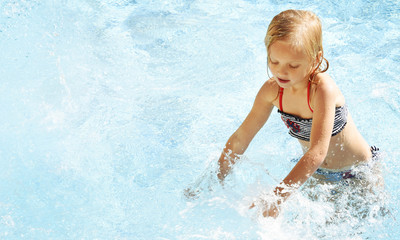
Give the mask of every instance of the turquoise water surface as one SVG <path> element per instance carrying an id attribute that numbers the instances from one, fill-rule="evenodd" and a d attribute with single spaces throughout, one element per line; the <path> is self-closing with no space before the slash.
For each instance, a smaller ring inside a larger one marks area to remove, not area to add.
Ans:
<path id="1" fill-rule="evenodd" d="M 400 191 L 398 185 L 400 181 L 400 77 L 400 1 L 290 1 L 286 4 L 279 1 L 236 0 L 230 1 L 195 0 L 182 1 L 98 0 L 2 0 L 0 4 L 0 113 L 0 239 L 394 239 L 400 238 Z M 306 187 L 288 201 L 278 219 L 263 219 L 247 208 L 250 199 L 269 189 L 286 176 L 294 165 L 290 160 L 302 154 L 299 145 L 291 138 L 275 110 L 266 125 L 256 137 L 224 186 L 220 186 L 215 179 L 215 164 L 226 141 L 247 115 L 257 92 L 266 79 L 266 55 L 263 39 L 269 22 L 278 12 L 289 8 L 313 10 L 321 18 L 323 26 L 325 54 L 330 63 L 329 72 L 343 92 L 355 123 L 369 144 L 378 146 L 383 151 L 382 174 L 385 180 L 385 190 L 379 193 L 352 194 L 357 189 L 339 194 L 335 203 L 329 200 L 333 190 L 330 186 Z M 183 189 L 196 183 L 205 189 L 197 200 L 188 200 L 183 195 Z"/>

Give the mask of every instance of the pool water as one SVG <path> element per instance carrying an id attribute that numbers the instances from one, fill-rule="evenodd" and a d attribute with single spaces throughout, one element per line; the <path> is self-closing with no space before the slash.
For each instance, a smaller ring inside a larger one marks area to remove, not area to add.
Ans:
<path id="1" fill-rule="evenodd" d="M 400 3 L 396 1 L 291 1 L 287 3 L 271 0 L 198 1 L 82 0 L 59 1 L 49 0 L 3 0 L 0 4 L 0 113 L 0 239 L 334 239 L 398 239 L 400 235 L 400 191 L 397 185 L 400 180 L 400 129 L 396 125 L 400 120 L 400 50 Z M 216 162 L 226 141 L 248 114 L 257 92 L 266 79 L 266 53 L 263 41 L 267 26 L 274 15 L 288 8 L 313 10 L 323 22 L 325 56 L 330 62 L 329 72 L 343 92 L 352 115 L 361 133 L 370 144 L 378 146 L 383 153 L 382 172 L 386 188 L 379 192 L 358 194 L 364 189 L 349 186 L 313 185 L 312 180 L 286 203 L 280 216 L 275 220 L 260 217 L 255 210 L 246 209 L 253 198 L 275 186 L 293 167 L 291 160 L 302 154 L 299 145 L 288 134 L 275 111 L 254 140 L 223 186 L 217 183 L 215 176 Z M 184 198 L 184 189 L 195 184 L 203 190 L 197 199 Z"/>

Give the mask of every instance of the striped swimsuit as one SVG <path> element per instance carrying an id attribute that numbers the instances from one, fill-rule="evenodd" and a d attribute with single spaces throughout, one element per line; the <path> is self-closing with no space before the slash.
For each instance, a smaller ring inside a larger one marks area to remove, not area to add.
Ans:
<path id="1" fill-rule="evenodd" d="M 310 141 L 310 137 L 312 124 L 312 119 L 305 119 L 283 112 L 282 102 L 283 92 L 283 88 L 280 88 L 279 93 L 279 107 L 278 111 L 281 115 L 281 118 L 285 124 L 289 129 L 289 133 L 291 136 L 304 141 Z M 344 128 L 347 122 L 347 118 L 348 114 L 347 105 L 342 105 L 344 106 L 336 107 L 335 114 L 334 124 L 332 134 L 334 136 L 341 132 Z M 309 81 L 307 89 L 307 99 L 308 105 L 312 113 L 313 111 L 310 105 L 310 99 L 309 94 L 311 85 Z"/>
<path id="2" fill-rule="evenodd" d="M 279 107 L 278 111 L 281 115 L 282 120 L 289 129 L 289 134 L 294 137 L 306 141 L 310 141 L 310 137 L 312 124 L 312 119 L 305 119 L 283 112 L 282 102 L 283 92 L 283 88 L 280 88 L 279 93 Z M 326 181 L 340 181 L 345 179 L 358 178 L 357 173 L 352 172 L 352 169 L 343 171 L 331 171 L 327 169 L 318 168 L 315 173 L 324 176 Z M 346 104 L 340 107 L 336 107 L 335 114 L 334 124 L 332 132 L 332 136 L 334 136 L 341 132 L 344 128 L 347 122 L 348 110 Z M 380 153 L 378 148 L 372 145 L 371 149 L 372 157 L 371 166 L 380 159 Z M 307 90 L 307 100 L 309 108 L 313 113 L 313 111 L 310 105 L 310 98 L 309 96 L 311 84 L 309 82 Z M 293 162 L 298 162 L 301 158 L 292 159 Z"/>

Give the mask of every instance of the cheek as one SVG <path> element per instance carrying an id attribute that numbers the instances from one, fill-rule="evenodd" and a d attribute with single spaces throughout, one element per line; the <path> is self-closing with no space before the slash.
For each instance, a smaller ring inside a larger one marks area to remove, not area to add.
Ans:
<path id="1" fill-rule="evenodd" d="M 310 74 L 310 72 L 308 68 L 300 68 L 302 69 L 298 69 L 295 71 L 292 72 L 300 76 L 305 76 L 309 74 Z"/>
<path id="2" fill-rule="evenodd" d="M 315 66 L 311 65 L 309 67 L 304 70 L 308 73 L 306 74 L 310 74 L 313 70 L 314 72 L 314 67 Z"/>
<path id="3" fill-rule="evenodd" d="M 272 64 L 268 64 L 268 67 L 270 71 L 274 74 L 276 70 L 276 66 Z"/>

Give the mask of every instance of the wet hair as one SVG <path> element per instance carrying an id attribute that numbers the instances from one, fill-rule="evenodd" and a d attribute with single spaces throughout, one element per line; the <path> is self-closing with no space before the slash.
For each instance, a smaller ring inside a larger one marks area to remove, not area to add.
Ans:
<path id="1" fill-rule="evenodd" d="M 265 45 L 267 49 L 268 59 L 269 62 L 269 47 L 278 40 L 287 41 L 295 48 L 304 50 L 306 54 L 310 59 L 310 61 L 314 62 L 318 59 L 318 54 L 321 50 L 322 54 L 317 65 L 313 69 L 310 75 L 310 81 L 313 81 L 316 74 L 327 71 L 329 67 L 329 62 L 323 57 L 322 34 L 321 22 L 318 17 L 313 12 L 304 10 L 287 10 L 280 13 L 273 18 L 268 28 L 265 38 Z M 326 64 L 323 64 L 324 60 Z"/>

